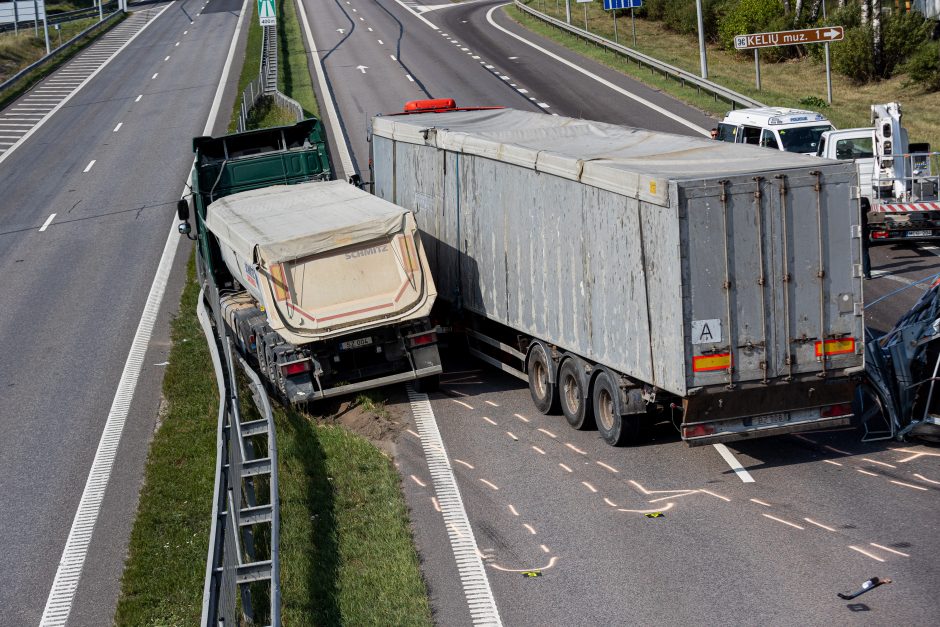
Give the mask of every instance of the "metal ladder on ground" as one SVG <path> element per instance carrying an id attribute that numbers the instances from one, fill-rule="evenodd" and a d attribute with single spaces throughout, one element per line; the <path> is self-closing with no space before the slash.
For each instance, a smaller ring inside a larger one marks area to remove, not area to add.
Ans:
<path id="1" fill-rule="evenodd" d="M 261 68 L 263 94 L 271 94 L 277 91 L 278 63 L 277 27 L 275 25 L 263 26 L 263 34 Z"/>

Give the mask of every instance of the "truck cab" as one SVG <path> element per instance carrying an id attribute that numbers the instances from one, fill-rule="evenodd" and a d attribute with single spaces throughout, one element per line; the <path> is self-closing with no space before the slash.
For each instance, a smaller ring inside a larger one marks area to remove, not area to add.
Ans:
<path id="1" fill-rule="evenodd" d="M 866 193 L 872 186 L 872 180 L 875 162 L 874 145 L 874 128 L 868 127 L 827 131 L 821 134 L 816 155 L 822 158 L 855 162 L 859 177 L 859 185 L 863 197 L 870 197 L 870 192 Z"/>
<path id="2" fill-rule="evenodd" d="M 718 140 L 734 143 L 751 144 L 778 150 L 812 155 L 816 155 L 821 135 L 825 132 L 834 130 L 834 126 L 821 114 L 815 112 L 790 108 L 761 107 L 730 111 L 718 126 Z"/>

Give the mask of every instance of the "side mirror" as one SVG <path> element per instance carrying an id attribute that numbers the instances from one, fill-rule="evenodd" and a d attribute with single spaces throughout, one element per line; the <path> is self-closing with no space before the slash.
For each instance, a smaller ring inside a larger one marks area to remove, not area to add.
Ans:
<path id="1" fill-rule="evenodd" d="M 178 225 L 178 230 L 181 235 L 189 236 L 191 232 L 191 225 L 187 222 L 183 222 Z"/>
<path id="2" fill-rule="evenodd" d="M 177 206 L 177 211 L 178 217 L 180 221 L 187 221 L 189 218 L 189 202 L 184 198 L 178 201 Z"/>

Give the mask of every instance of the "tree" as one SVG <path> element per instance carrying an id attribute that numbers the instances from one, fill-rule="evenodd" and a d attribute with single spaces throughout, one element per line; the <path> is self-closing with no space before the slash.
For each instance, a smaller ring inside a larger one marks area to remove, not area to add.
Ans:
<path id="1" fill-rule="evenodd" d="M 818 18 L 822 0 L 813 0 L 810 11 L 808 22 L 812 24 L 816 22 Z"/>
<path id="2" fill-rule="evenodd" d="M 801 16 L 803 5 L 803 0 L 796 0 L 793 17 L 793 23 L 794 27 L 798 25 Z"/>

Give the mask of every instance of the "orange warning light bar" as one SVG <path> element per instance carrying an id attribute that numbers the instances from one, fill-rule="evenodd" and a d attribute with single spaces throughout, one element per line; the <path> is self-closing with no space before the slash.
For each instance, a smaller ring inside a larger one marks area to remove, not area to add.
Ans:
<path id="1" fill-rule="evenodd" d="M 845 339 L 831 339 L 824 342 L 819 341 L 815 342 L 815 356 L 820 357 L 823 353 L 823 346 L 825 343 L 825 355 L 834 355 L 854 353 L 856 349 L 856 343 L 854 338 L 847 338 Z"/>
<path id="2" fill-rule="evenodd" d="M 730 353 L 722 353 L 718 354 L 704 355 L 693 357 L 693 372 L 702 372 L 724 370 L 730 367 L 732 363 L 732 357 Z"/>

